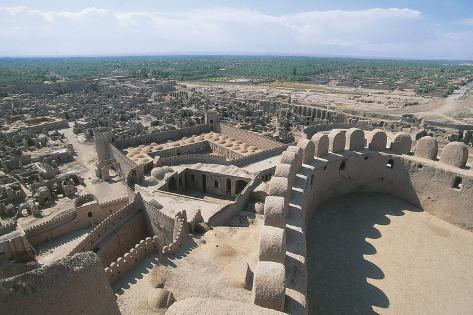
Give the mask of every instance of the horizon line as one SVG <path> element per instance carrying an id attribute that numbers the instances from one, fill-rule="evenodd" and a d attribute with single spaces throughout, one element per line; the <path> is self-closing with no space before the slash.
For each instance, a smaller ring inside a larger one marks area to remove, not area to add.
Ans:
<path id="1" fill-rule="evenodd" d="M 203 53 L 166 53 L 144 54 L 104 54 L 64 55 L 0 55 L 0 59 L 55 59 L 78 58 L 95 58 L 146 57 L 216 57 L 296 57 L 319 58 L 350 59 L 384 60 L 394 60 L 417 61 L 460 61 L 473 62 L 473 59 L 450 58 L 434 57 L 436 58 L 408 57 L 402 57 L 386 56 L 388 57 L 363 55 L 364 56 L 350 55 L 336 55 L 314 54 L 302 54 L 280 53 L 246 53 L 242 52 L 226 53 L 219 53 L 205 52 Z"/>

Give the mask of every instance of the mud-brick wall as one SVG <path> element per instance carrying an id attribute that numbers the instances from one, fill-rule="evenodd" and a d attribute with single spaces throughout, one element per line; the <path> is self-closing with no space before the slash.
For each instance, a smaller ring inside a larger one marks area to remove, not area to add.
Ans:
<path id="1" fill-rule="evenodd" d="M 116 227 L 111 236 L 106 238 L 99 244 L 97 253 L 105 266 L 107 266 L 132 248 L 134 245 L 147 236 L 146 232 L 145 223 L 143 212 L 138 212 L 138 213 L 122 225 Z"/>
<path id="2" fill-rule="evenodd" d="M 165 213 L 164 209 L 158 209 L 154 207 L 148 202 L 144 201 L 144 205 L 146 213 L 146 219 L 147 227 L 149 234 L 154 235 L 158 237 L 158 244 L 160 248 L 171 243 L 173 240 L 174 226 L 175 222 L 175 218 Z"/>
<path id="3" fill-rule="evenodd" d="M 116 300 L 99 258 L 90 251 L 65 258 L 46 267 L 41 268 L 10 278 L 0 280 L 0 313 L 12 315 L 29 314 L 65 314 L 72 315 L 79 314 L 98 315 L 107 314 L 114 315 L 120 313 Z"/>

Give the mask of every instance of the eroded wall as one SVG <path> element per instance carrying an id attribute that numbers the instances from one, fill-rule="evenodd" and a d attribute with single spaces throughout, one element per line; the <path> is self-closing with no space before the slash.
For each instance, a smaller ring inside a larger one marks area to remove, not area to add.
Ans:
<path id="1" fill-rule="evenodd" d="M 106 314 L 121 314 L 99 258 L 91 252 L 84 252 L 58 261 L 49 266 L 40 268 L 17 276 L 0 281 L 0 309 L 2 313 L 11 315 L 20 314 L 95 314 L 99 315 Z"/>

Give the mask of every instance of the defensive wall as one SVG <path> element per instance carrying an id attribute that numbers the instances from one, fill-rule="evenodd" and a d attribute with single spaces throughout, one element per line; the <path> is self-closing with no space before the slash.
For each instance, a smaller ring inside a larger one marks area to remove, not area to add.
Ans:
<path id="1" fill-rule="evenodd" d="M 290 145 L 288 144 L 284 145 L 281 145 L 277 147 L 263 151 L 243 156 L 234 160 L 230 161 L 231 164 L 236 166 L 241 167 L 251 164 L 281 153 Z"/>
<path id="2" fill-rule="evenodd" d="M 395 116 L 370 113 L 366 113 L 362 115 L 347 110 L 343 111 L 329 110 L 331 109 L 305 105 L 295 105 L 293 108 L 293 112 L 304 125 L 311 125 L 315 123 L 321 123 L 340 124 L 342 123 L 347 124 L 352 127 L 369 128 L 369 126 L 380 127 L 388 124 L 408 127 L 410 125 L 398 120 Z"/>
<path id="3" fill-rule="evenodd" d="M 2 226 L 0 230 L 0 261 L 10 260 L 14 260 L 18 262 L 25 262 L 34 259 L 34 250 L 28 240 L 23 229 L 19 226 L 14 223 L 6 226 Z M 3 272 L 7 271 L 4 268 L 2 271 Z"/>
<path id="4" fill-rule="evenodd" d="M 449 122 L 441 122 L 437 121 L 425 120 L 424 123 L 436 127 L 446 128 L 460 130 L 473 130 L 473 125 L 469 124 L 457 124 Z"/>
<path id="5" fill-rule="evenodd" d="M 80 242 L 76 246 L 69 255 L 72 255 L 81 252 L 89 251 L 94 250 L 103 239 L 111 233 L 116 226 L 122 222 L 126 222 L 130 218 L 134 216 L 140 209 L 140 202 L 141 196 L 135 196 L 131 202 L 125 206 L 124 206 L 107 217 L 102 221 Z"/>
<path id="6" fill-rule="evenodd" d="M 48 266 L 40 268 L 9 278 L 0 280 L 0 304 L 4 313 L 13 315 L 30 314 L 120 314 L 116 300 L 99 258 L 91 252 L 76 254 L 71 257 L 67 257 Z"/>
<path id="7" fill-rule="evenodd" d="M 175 223 L 175 218 L 170 215 L 165 210 L 156 208 L 151 202 L 144 200 L 144 207 L 146 214 L 146 222 L 147 228 L 150 232 L 150 234 L 157 236 L 157 240 L 159 248 L 162 248 L 168 244 L 172 243 L 173 239 Z"/>
<path id="8" fill-rule="evenodd" d="M 39 224 L 29 227 L 24 230 L 30 243 L 34 246 L 61 236 L 76 230 L 88 227 L 103 221 L 107 217 L 124 206 L 128 203 L 128 197 L 115 199 L 101 204 L 97 202 L 95 196 L 90 194 L 80 196 L 74 200 L 74 208 L 67 210 L 52 218 Z"/>
<path id="9" fill-rule="evenodd" d="M 334 129 L 340 129 L 359 128 L 365 130 L 371 130 L 375 129 L 375 127 L 366 125 L 361 123 L 362 122 L 358 122 L 354 124 L 344 123 L 321 124 L 320 124 L 308 126 L 303 129 L 303 134 L 305 138 L 309 139 L 315 134 L 319 132 L 326 131 L 330 131 Z"/>
<path id="10" fill-rule="evenodd" d="M 106 268 L 107 279 L 112 283 L 152 251 L 158 250 L 167 255 L 175 253 L 181 245 L 189 231 L 185 211 L 177 213 L 174 217 L 169 216 L 166 211 L 156 208 L 153 204 L 142 199 L 140 194 L 136 194 L 129 188 L 129 195 L 124 201 L 126 205 L 109 215 L 102 221 L 70 252 L 69 256 L 82 252 L 89 251 L 95 251 Z M 82 208 L 94 203 L 89 196 L 84 196 L 78 203 Z"/>
<path id="11" fill-rule="evenodd" d="M 311 216 L 324 201 L 335 196 L 355 192 L 364 191 L 388 193 L 413 204 L 451 223 L 473 231 L 473 172 L 466 164 L 468 157 L 467 147 L 461 142 L 450 142 L 439 155 L 437 141 L 431 137 L 420 138 L 412 152 L 412 138 L 406 133 L 397 133 L 391 143 L 387 143 L 386 133 L 380 130 L 366 132 L 356 128 L 345 130 L 332 130 L 329 134 L 317 133 L 310 139 L 301 139 L 297 146 L 290 146 L 281 156 L 281 162 L 276 166 L 275 173 L 269 184 L 269 189 L 264 206 L 264 225 L 260 233 L 259 260 L 255 270 L 253 284 L 253 300 L 255 304 L 265 307 L 294 314 L 308 314 L 306 299 L 307 285 L 306 248 L 304 232 Z"/>
<path id="12" fill-rule="evenodd" d="M 145 221 L 143 213 L 138 211 L 132 216 L 126 220 L 123 220 L 112 229 L 110 231 L 104 239 L 97 243 L 94 250 L 100 258 L 104 266 L 108 265 L 126 252 L 138 242 L 148 236 L 148 234 L 145 225 Z"/>
<path id="13" fill-rule="evenodd" d="M 105 144 L 109 146 L 111 155 L 114 160 L 119 163 L 120 167 L 121 175 L 126 179 L 127 183 L 129 179 L 133 177 L 135 178 L 138 176 L 137 171 L 138 165 L 133 161 L 127 157 L 117 148 L 113 144 L 109 143 L 111 144 Z"/>
<path id="14" fill-rule="evenodd" d="M 158 236 L 144 238 L 138 242 L 127 252 L 109 264 L 104 263 L 105 267 L 105 273 L 111 284 L 112 284 L 122 276 L 135 267 L 137 263 L 138 263 L 148 255 L 154 252 L 160 251 L 166 255 L 171 255 L 177 252 L 177 251 L 182 245 L 188 233 L 188 226 L 185 211 L 177 213 L 173 224 L 175 224 L 174 233 L 171 243 L 163 247 L 160 246 L 161 242 Z"/>

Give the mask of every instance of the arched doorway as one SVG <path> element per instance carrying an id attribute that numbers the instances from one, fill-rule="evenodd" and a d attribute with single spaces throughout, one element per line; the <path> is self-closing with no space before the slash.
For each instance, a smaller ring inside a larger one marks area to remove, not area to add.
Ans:
<path id="1" fill-rule="evenodd" d="M 205 193 L 206 193 L 206 184 L 207 186 L 206 181 L 206 176 L 204 173 L 202 176 L 202 192 Z"/>
<path id="2" fill-rule="evenodd" d="M 231 195 L 231 180 L 228 178 L 226 181 L 226 191 L 227 195 Z"/>
<path id="3" fill-rule="evenodd" d="M 235 193 L 238 194 L 240 194 L 246 186 L 247 184 L 247 182 L 243 180 L 237 180 L 236 183 Z"/>

